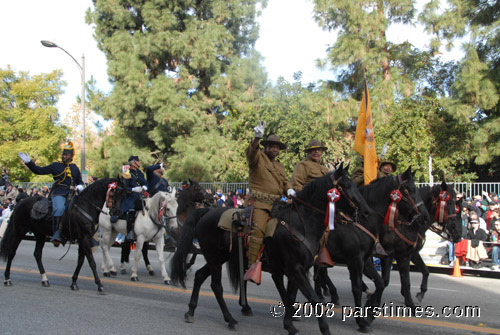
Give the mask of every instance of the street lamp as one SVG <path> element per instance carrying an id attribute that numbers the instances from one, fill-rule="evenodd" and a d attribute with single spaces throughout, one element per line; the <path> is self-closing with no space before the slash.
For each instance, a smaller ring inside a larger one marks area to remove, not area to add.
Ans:
<path id="1" fill-rule="evenodd" d="M 86 178 L 85 169 L 85 57 L 82 53 L 82 61 L 81 65 L 71 54 L 64 49 L 53 42 L 42 40 L 41 43 L 43 46 L 53 48 L 58 48 L 65 52 L 65 53 L 71 57 L 78 66 L 80 70 L 81 76 L 81 105 L 82 131 L 81 152 L 81 169 L 85 179 Z M 83 181 L 86 182 L 86 180 Z"/>

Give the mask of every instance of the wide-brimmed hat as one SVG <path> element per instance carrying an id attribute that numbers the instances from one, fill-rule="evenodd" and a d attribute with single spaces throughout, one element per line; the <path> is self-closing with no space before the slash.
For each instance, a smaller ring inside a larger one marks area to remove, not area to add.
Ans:
<path id="1" fill-rule="evenodd" d="M 281 150 L 283 150 L 287 148 L 287 146 L 279 140 L 281 139 L 278 137 L 280 136 L 272 134 L 274 135 L 269 135 L 267 139 L 266 140 L 262 140 L 261 139 L 260 144 L 264 146 L 273 145 L 278 145 Z"/>
<path id="2" fill-rule="evenodd" d="M 311 150 L 318 149 L 322 149 L 323 151 L 327 151 L 327 147 L 323 146 L 321 141 L 315 139 L 311 139 L 308 144 L 308 145 L 304 151 L 307 152 Z"/>
<path id="3" fill-rule="evenodd" d="M 387 161 L 381 161 L 379 165 L 379 168 L 380 170 L 383 165 L 387 165 L 387 164 L 391 165 L 393 171 L 396 171 L 397 167 L 393 162 Z"/>

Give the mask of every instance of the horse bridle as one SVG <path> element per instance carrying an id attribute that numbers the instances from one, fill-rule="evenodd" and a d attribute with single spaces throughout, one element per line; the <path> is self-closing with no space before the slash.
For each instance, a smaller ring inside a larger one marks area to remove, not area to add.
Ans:
<path id="1" fill-rule="evenodd" d="M 451 237 L 445 230 L 448 224 L 450 218 L 455 218 L 457 214 L 456 208 L 455 210 L 452 214 L 448 213 L 447 212 L 446 221 L 438 219 L 436 222 L 440 227 L 438 227 L 433 224 L 432 223 L 429 227 L 429 231 L 430 230 L 438 235 L 443 238 L 449 241 L 451 240 Z M 437 202 L 439 201 L 439 195 L 437 199 L 435 197 L 431 187 L 431 194 L 432 208 L 437 210 L 438 208 Z M 451 199 L 451 196 L 449 192 L 440 188 L 440 193 L 443 192 L 447 192 L 447 194 L 450 198 Z M 449 199 L 446 203 L 447 207 Z M 452 207 L 451 205 L 450 208 Z"/>
<path id="2" fill-rule="evenodd" d="M 407 202 L 405 203 L 409 203 L 410 206 L 415 212 L 416 213 L 409 222 L 403 222 L 410 226 L 416 221 L 421 214 L 419 207 L 420 206 L 424 205 L 423 201 L 416 203 L 410 194 L 405 184 L 409 181 L 407 180 L 403 180 L 401 176 L 402 175 L 398 175 L 393 177 L 395 178 L 398 185 L 398 189 L 397 187 L 398 192 L 402 187 L 403 191 L 402 193 L 401 191 L 402 196 L 401 200 Z"/>

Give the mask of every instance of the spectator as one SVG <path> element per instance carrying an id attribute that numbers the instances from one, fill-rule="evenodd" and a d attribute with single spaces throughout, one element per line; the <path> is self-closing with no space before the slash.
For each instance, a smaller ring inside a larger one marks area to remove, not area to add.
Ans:
<path id="1" fill-rule="evenodd" d="M 215 196 L 216 200 L 216 206 L 219 207 L 225 207 L 224 204 L 224 200 L 222 198 L 222 194 L 218 192 L 217 192 Z"/>
<path id="2" fill-rule="evenodd" d="M 44 185 L 41 191 L 41 195 L 46 198 L 48 198 L 50 193 L 50 190 L 48 185 Z"/>
<path id="3" fill-rule="evenodd" d="M 18 194 L 18 192 L 17 188 L 12 185 L 13 184 L 8 184 L 7 187 L 6 191 L 6 195 L 7 199 L 8 199 L 12 202 L 14 202 Z"/>
<path id="4" fill-rule="evenodd" d="M 244 204 L 244 199 L 241 193 L 238 193 L 237 198 L 237 203 L 236 201 L 237 208 L 243 208 Z"/>
<path id="5" fill-rule="evenodd" d="M 493 241 L 493 245 L 491 249 L 492 261 L 492 265 L 491 269 L 494 270 L 499 270 L 500 268 L 499 253 L 500 255 L 500 239 L 499 241 L 500 235 L 500 219 L 493 219 L 492 221 L 493 227 L 490 231 L 490 239 L 492 243 Z"/>
<path id="6" fill-rule="evenodd" d="M 488 229 L 486 222 L 482 217 L 478 216 L 476 212 L 474 211 L 473 211 L 469 213 L 470 222 L 472 222 L 472 220 L 475 220 L 479 222 L 479 228 L 480 228 L 485 231 L 489 230 Z M 471 225 L 468 227 L 470 231 Z"/>
<path id="7" fill-rule="evenodd" d="M 467 259 L 469 260 L 471 267 L 476 268 L 481 267 L 481 259 L 489 258 L 482 242 L 488 240 L 488 235 L 485 230 L 479 227 L 480 224 L 477 218 L 475 219 L 471 219 L 470 223 L 472 227 L 468 233 L 468 238 L 470 241 L 469 249 L 467 255 Z"/>
<path id="8" fill-rule="evenodd" d="M 1 204 L 5 203 L 5 202 L 7 198 L 6 194 L 4 190 L 0 190 L 0 202 Z"/>
<path id="9" fill-rule="evenodd" d="M 22 187 L 18 188 L 18 194 L 15 200 L 15 204 L 17 205 L 19 203 L 24 199 L 29 197 L 29 196 L 25 191 Z"/>
<path id="10" fill-rule="evenodd" d="M 2 169 L 0 181 L 0 189 L 3 190 L 4 190 L 7 185 L 10 184 L 9 177 L 6 170 L 4 169 Z"/>

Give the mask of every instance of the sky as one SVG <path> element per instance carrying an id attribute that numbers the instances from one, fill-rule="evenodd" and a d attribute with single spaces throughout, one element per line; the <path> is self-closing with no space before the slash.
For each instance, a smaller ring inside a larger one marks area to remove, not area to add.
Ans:
<path id="1" fill-rule="evenodd" d="M 16 71 L 27 71 L 32 75 L 49 72 L 60 68 L 63 72 L 63 79 L 68 83 L 58 105 L 61 115 L 70 110 L 81 90 L 81 73 L 74 61 L 60 49 L 43 47 L 40 40 L 48 40 L 55 43 L 67 51 L 82 65 L 82 55 L 85 55 L 85 78 L 87 82 L 93 76 L 101 90 L 108 91 L 112 88 L 107 79 L 106 59 L 94 40 L 92 27 L 86 24 L 84 19 L 87 8 L 92 6 L 92 0 L 13 0 L 0 2 L 0 26 L 2 46 L 0 53 L 0 68 L 7 68 L 8 64 Z M 302 71 L 302 82 L 306 83 L 333 77 L 332 71 L 321 71 L 315 67 L 316 59 L 326 57 L 326 48 L 335 42 L 335 33 L 324 31 L 312 20 L 312 0 L 269 0 L 268 5 L 259 19 L 260 27 L 260 37 L 256 44 L 256 48 L 264 57 L 264 65 L 268 73 L 268 78 L 273 81 L 282 76 L 288 81 L 293 81 L 293 72 Z M 396 43 L 407 39 L 417 47 L 423 47 L 428 39 L 418 28 L 409 28 L 402 26 L 396 26 L 388 32 L 388 38 Z"/>

